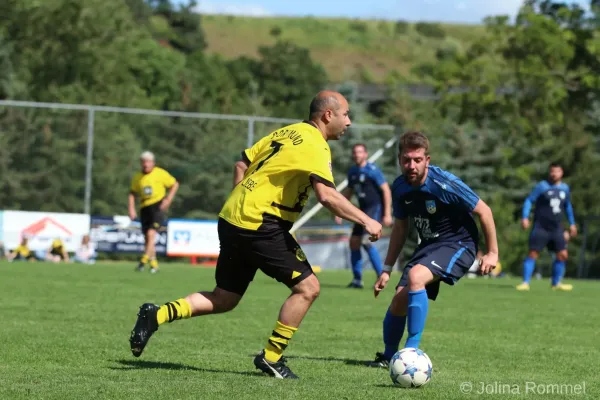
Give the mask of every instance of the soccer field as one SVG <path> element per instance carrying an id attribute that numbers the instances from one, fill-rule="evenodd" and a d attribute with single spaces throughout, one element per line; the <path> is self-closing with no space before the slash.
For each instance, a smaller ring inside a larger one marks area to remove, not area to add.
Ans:
<path id="1" fill-rule="evenodd" d="M 572 293 L 551 292 L 548 281 L 533 281 L 531 293 L 515 292 L 516 279 L 463 280 L 454 288 L 443 285 L 437 302 L 431 303 L 421 346 L 433 362 L 433 380 L 422 389 L 393 388 L 387 370 L 368 368 L 360 364 L 382 351 L 381 324 L 393 291 L 391 286 L 376 300 L 370 290 L 345 289 L 351 277 L 348 271 L 324 271 L 318 275 L 322 284 L 321 295 L 286 350 L 290 368 L 302 378 L 298 381 L 276 380 L 259 374 L 252 362 L 253 356 L 263 348 L 277 318 L 278 309 L 289 292 L 285 287 L 259 273 L 238 308 L 229 314 L 196 318 L 163 325 L 151 340 L 140 359 L 131 356 L 128 340 L 139 306 L 143 302 L 165 303 L 200 289 L 212 289 L 214 270 L 180 265 L 164 265 L 160 274 L 134 273 L 134 264 L 101 264 L 93 266 L 16 263 L 0 263 L 0 399 L 228 399 L 402 399 L 517 398 L 600 398 L 599 282 L 576 282 Z M 368 281 L 373 279 L 372 271 L 364 271 Z M 395 271 L 391 280 L 400 279 Z"/>

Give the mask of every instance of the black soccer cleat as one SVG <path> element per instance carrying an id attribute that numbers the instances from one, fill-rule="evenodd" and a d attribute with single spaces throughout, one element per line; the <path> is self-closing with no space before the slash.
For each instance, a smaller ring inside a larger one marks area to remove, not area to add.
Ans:
<path id="1" fill-rule="evenodd" d="M 254 358 L 254 363 L 256 368 L 271 376 L 275 378 L 282 379 L 299 379 L 299 377 L 292 372 L 289 367 L 285 366 L 286 361 L 283 356 L 278 362 L 274 363 L 268 362 L 264 357 L 264 350 Z"/>
<path id="2" fill-rule="evenodd" d="M 376 355 L 375 360 L 367 363 L 367 366 L 377 368 L 389 368 L 389 360 L 386 359 L 383 353 L 377 352 Z"/>
<path id="3" fill-rule="evenodd" d="M 156 305 L 149 303 L 145 303 L 140 308 L 135 326 L 131 333 L 130 340 L 130 346 L 132 354 L 136 357 L 139 357 L 142 353 L 150 338 L 154 332 L 158 329 L 157 314 L 159 307 Z"/>

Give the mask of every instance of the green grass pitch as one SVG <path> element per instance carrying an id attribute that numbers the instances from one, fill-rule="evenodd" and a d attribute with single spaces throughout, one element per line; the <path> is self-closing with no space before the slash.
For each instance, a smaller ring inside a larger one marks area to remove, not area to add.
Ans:
<path id="1" fill-rule="evenodd" d="M 387 371 L 359 365 L 382 350 L 380 325 L 393 291 L 391 286 L 376 300 L 370 290 L 352 290 L 344 288 L 351 278 L 348 271 L 325 271 L 319 274 L 323 291 L 286 351 L 291 369 L 302 378 L 298 381 L 280 381 L 258 374 L 251 359 L 263 347 L 277 317 L 278 309 L 289 292 L 285 287 L 259 273 L 243 300 L 232 313 L 173 322 L 160 328 L 138 360 L 130 354 L 128 339 L 139 305 L 144 302 L 162 303 L 214 285 L 214 270 L 181 265 L 163 265 L 161 274 L 135 273 L 132 264 L 99 264 L 94 266 L 17 263 L 0 263 L 0 398 L 7 399 L 389 399 L 536 398 L 600 398 L 599 282 L 576 282 L 572 293 L 551 292 L 548 281 L 533 281 L 531 292 L 522 293 L 514 290 L 517 281 L 508 278 L 492 280 L 461 280 L 454 289 L 443 284 L 438 301 L 431 303 L 421 347 L 432 359 L 434 371 L 431 383 L 420 389 L 393 388 Z M 462 393 L 469 388 L 461 383 L 472 382 L 472 393 Z M 373 271 L 364 271 L 367 281 L 373 280 Z M 394 272 L 392 283 L 400 277 Z"/>

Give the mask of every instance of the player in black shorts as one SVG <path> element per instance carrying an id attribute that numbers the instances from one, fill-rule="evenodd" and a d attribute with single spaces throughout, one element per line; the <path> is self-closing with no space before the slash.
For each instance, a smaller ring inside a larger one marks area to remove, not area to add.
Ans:
<path id="1" fill-rule="evenodd" d="M 421 240 L 412 257 L 407 263 L 396 289 L 396 293 L 387 311 L 383 325 L 384 353 L 378 353 L 371 366 L 388 367 L 390 359 L 397 351 L 406 326 L 408 331 L 405 347 L 419 348 L 422 333 L 424 329 L 430 300 L 436 300 L 442 282 L 452 286 L 466 273 L 475 261 L 478 248 L 478 230 L 472 214 L 478 215 L 485 236 L 488 252 L 479 261 L 481 274 L 488 274 L 498 263 L 498 249 L 494 219 L 491 210 L 470 188 L 454 175 L 435 166 L 430 166 L 429 142 L 426 136 L 418 132 L 408 132 L 399 139 L 399 160 L 403 175 L 396 179 L 392 186 L 393 205 L 395 221 L 392 231 L 383 273 L 374 288 L 375 296 L 386 286 L 392 270 L 406 241 L 408 228 L 408 219 L 412 218 Z"/>
<path id="2" fill-rule="evenodd" d="M 287 126 L 273 132 L 242 153 L 242 160 L 236 164 L 233 190 L 221 211 L 218 226 L 220 252 L 215 273 L 216 283 L 214 290 L 194 293 L 160 307 L 149 303 L 142 305 L 130 339 L 131 350 L 134 356 L 140 356 L 152 334 L 164 323 L 194 316 L 228 312 L 237 306 L 258 270 L 286 285 L 292 292 L 281 308 L 274 328 L 263 350 L 253 359 L 256 368 L 275 378 L 298 378 L 286 364 L 282 354 L 320 291 L 320 284 L 300 247 L 289 232 L 307 202 L 310 191 L 314 190 L 320 203 L 337 215 L 364 226 L 372 241 L 381 237 L 381 225 L 354 206 L 336 190 L 333 181 L 330 150 L 327 140 L 338 140 L 350 124 L 348 103 L 339 93 L 326 91 L 318 94 L 311 104 L 310 120 Z"/>

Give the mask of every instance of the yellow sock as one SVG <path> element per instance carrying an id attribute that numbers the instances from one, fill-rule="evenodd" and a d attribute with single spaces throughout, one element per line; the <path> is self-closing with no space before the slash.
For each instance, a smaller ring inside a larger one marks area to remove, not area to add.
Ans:
<path id="1" fill-rule="evenodd" d="M 148 263 L 149 259 L 148 255 L 145 254 L 141 257 L 140 262 L 142 264 L 146 264 Z"/>
<path id="2" fill-rule="evenodd" d="M 283 352 L 287 347 L 293 335 L 297 330 L 299 328 L 292 327 L 285 325 L 279 321 L 277 321 L 276 325 L 269 338 L 265 350 L 265 358 L 267 361 L 275 363 L 281 358 Z"/>
<path id="3" fill-rule="evenodd" d="M 156 258 L 152 258 L 150 261 L 150 267 L 153 268 L 158 269 L 158 260 L 157 262 Z"/>
<path id="4" fill-rule="evenodd" d="M 159 325 L 176 320 L 181 319 L 186 319 L 192 316 L 191 306 L 184 298 L 167 303 L 159 308 L 157 315 L 157 321 Z"/>

